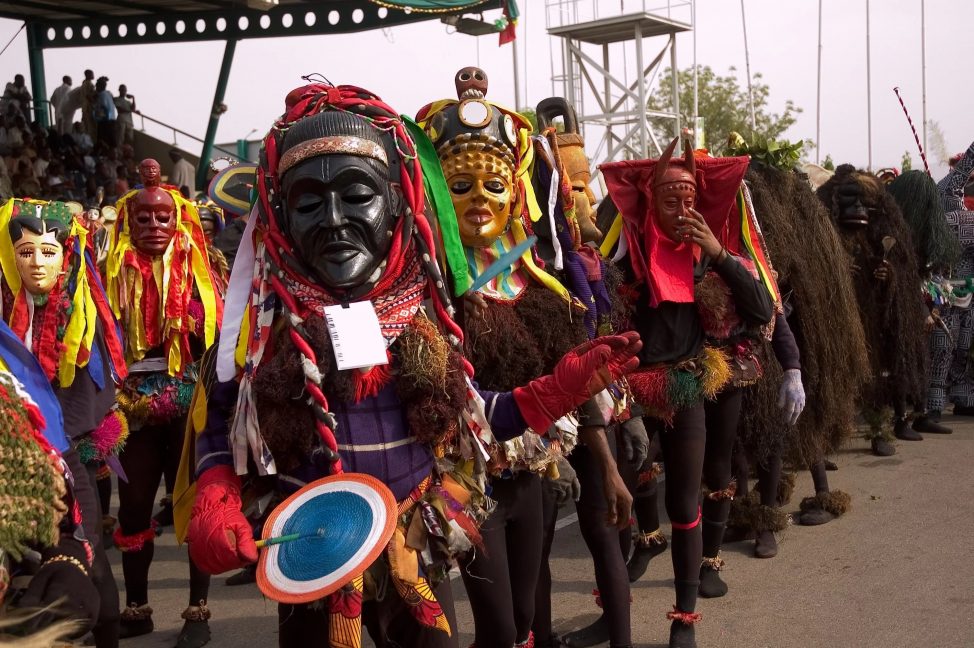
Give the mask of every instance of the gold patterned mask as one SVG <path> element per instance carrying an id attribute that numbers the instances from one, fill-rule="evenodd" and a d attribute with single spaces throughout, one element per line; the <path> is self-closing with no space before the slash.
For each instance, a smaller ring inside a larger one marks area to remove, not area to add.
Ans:
<path id="1" fill-rule="evenodd" d="M 597 227 L 595 223 L 596 218 L 595 207 L 597 200 L 590 187 L 591 176 L 589 160 L 584 151 L 584 141 L 580 135 L 573 133 L 560 133 L 556 137 L 561 158 L 572 189 L 576 215 L 583 243 L 590 242 L 601 242 L 603 234 Z"/>
<path id="2" fill-rule="evenodd" d="M 461 242 L 466 247 L 487 247 L 507 230 L 512 212 L 513 188 L 513 171 L 505 161 L 481 149 L 471 147 L 454 154 L 447 154 L 441 160 L 447 185 L 455 208 Z"/>
<path id="3" fill-rule="evenodd" d="M 62 268 L 64 256 L 63 247 L 57 240 L 55 231 L 49 231 L 43 234 L 37 234 L 25 228 L 22 232 L 22 236 L 14 244 L 17 268 L 25 288 L 30 294 L 38 296 L 49 294 L 55 285 Z"/>

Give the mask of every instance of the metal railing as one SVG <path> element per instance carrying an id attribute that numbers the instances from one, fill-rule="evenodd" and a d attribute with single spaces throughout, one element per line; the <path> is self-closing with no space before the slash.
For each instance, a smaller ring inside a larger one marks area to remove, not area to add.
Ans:
<path id="1" fill-rule="evenodd" d="M 549 29 L 617 16 L 638 13 L 645 13 L 689 23 L 692 11 L 692 0 L 546 0 L 546 27 Z"/>
<path id="2" fill-rule="evenodd" d="M 176 133 L 204 145 L 204 140 L 194 135 L 162 121 L 147 115 L 139 111 L 133 111 L 137 115 L 142 119 L 140 131 L 146 132 L 145 124 L 145 120 L 161 126 L 172 131 L 173 135 L 173 144 L 177 145 Z M 214 145 L 213 150 L 232 157 L 237 160 L 246 161 L 239 156 L 237 152 L 228 150 L 218 146 Z"/>

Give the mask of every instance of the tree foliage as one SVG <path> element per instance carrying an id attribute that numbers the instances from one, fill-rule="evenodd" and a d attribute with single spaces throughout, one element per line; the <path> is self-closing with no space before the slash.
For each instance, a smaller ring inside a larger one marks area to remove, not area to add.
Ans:
<path id="1" fill-rule="evenodd" d="M 703 118 L 706 137 L 705 145 L 715 156 L 726 153 L 728 136 L 733 132 L 738 132 L 748 140 L 776 140 L 796 122 L 797 115 L 803 111 L 790 100 L 785 102 L 784 110 L 778 114 L 769 110 L 770 87 L 763 82 L 761 73 L 755 73 L 752 78 L 752 88 L 754 100 L 755 128 L 751 129 L 751 120 L 746 81 L 741 85 L 734 67 L 730 67 L 728 75 L 721 76 L 708 66 L 698 66 L 698 115 Z M 682 124 L 689 125 L 693 107 L 693 68 L 679 71 L 679 97 Z M 648 102 L 649 110 L 672 111 L 672 71 L 668 68 L 664 71 L 657 88 L 651 95 Z M 660 142 L 668 142 L 673 136 L 673 124 L 671 119 L 651 118 L 651 126 Z"/>

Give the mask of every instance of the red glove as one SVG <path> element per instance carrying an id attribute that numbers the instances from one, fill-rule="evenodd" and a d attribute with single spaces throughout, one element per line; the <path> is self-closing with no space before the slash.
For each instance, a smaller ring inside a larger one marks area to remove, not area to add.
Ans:
<path id="1" fill-rule="evenodd" d="M 568 353 L 558 362 L 552 374 L 540 377 L 523 387 L 515 388 L 513 394 L 520 411 L 530 428 L 542 435 L 554 421 L 571 411 L 618 379 L 638 367 L 639 361 L 636 355 L 643 345 L 637 332 L 628 332 L 622 335 L 604 336 L 580 345 Z"/>
<path id="2" fill-rule="evenodd" d="M 222 465 L 208 469 L 197 479 L 197 491 L 187 535 L 190 555 L 195 564 L 203 571 L 210 574 L 217 574 L 232 570 L 257 561 L 258 555 L 251 525 L 241 511 L 240 481 L 231 467 Z"/>

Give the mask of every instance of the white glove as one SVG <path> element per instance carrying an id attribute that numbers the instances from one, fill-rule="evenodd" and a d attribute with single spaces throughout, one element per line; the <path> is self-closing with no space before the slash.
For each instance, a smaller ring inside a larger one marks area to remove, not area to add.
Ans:
<path id="1" fill-rule="evenodd" d="M 789 425 L 794 425 L 797 421 L 805 405 L 806 397 L 801 378 L 800 370 L 796 369 L 789 369 L 784 372 L 782 381 L 779 389 L 778 407 L 783 409 L 787 421 Z"/>

